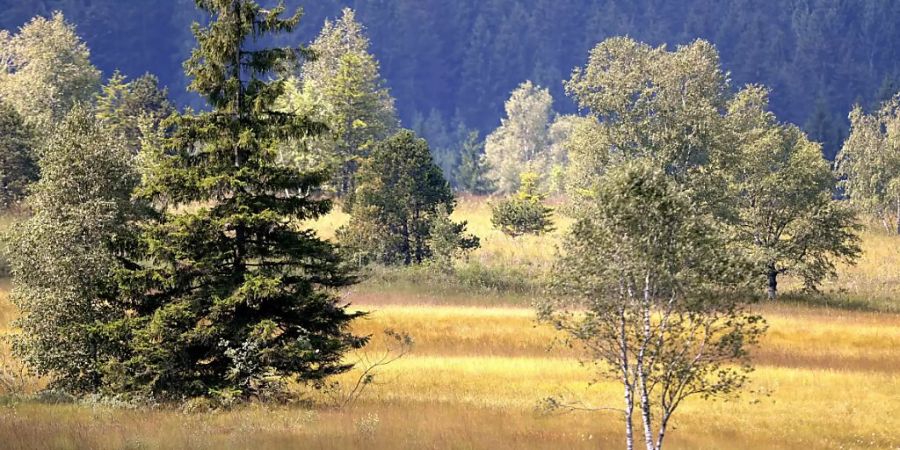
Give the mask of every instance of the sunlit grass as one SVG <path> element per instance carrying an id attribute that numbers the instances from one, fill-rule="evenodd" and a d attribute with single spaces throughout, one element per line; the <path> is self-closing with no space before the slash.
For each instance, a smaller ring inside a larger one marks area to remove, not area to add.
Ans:
<path id="1" fill-rule="evenodd" d="M 562 238 L 574 220 L 559 212 L 554 215 L 555 231 L 547 235 L 510 237 L 493 228 L 490 222 L 490 199 L 482 197 L 461 197 L 452 218 L 468 222 L 468 231 L 480 237 L 481 247 L 470 255 L 468 260 L 457 264 L 456 270 L 449 274 L 404 268 L 377 269 L 361 286 L 362 291 L 404 298 L 417 297 L 427 304 L 463 304 L 491 306 L 504 305 L 527 306 L 549 275 Z M 802 292 L 802 286 L 787 276 L 780 280 L 781 302 L 819 307 L 900 313 L 900 236 L 873 227 L 861 232 L 862 256 L 854 265 L 838 264 L 837 278 L 825 280 L 821 288 L 822 295 L 812 295 Z M 338 208 L 317 221 L 307 224 L 324 238 L 333 239 L 336 230 L 350 218 Z"/>
<path id="2" fill-rule="evenodd" d="M 385 327 L 406 330 L 416 341 L 412 355 L 383 369 L 355 406 L 346 409 L 250 406 L 216 414 L 188 414 L 167 410 L 133 411 L 97 406 L 22 403 L 0 409 L 0 438 L 11 448 L 285 448 L 303 442 L 302 448 L 604 448 L 621 445 L 618 416 L 614 413 L 579 413 L 548 417 L 535 412 L 540 400 L 548 396 L 561 396 L 595 406 L 618 406 L 621 391 L 613 382 L 588 383 L 594 374 L 578 362 L 579 351 L 553 345 L 557 333 L 534 322 L 533 311 L 523 308 L 487 308 L 402 305 L 358 306 L 373 312 L 354 326 L 358 333 L 374 335 L 371 352 L 377 352 L 385 343 L 378 336 Z M 726 402 L 709 402 L 697 399 L 686 404 L 677 417 L 671 443 L 673 448 L 771 448 L 775 449 L 892 448 L 900 445 L 893 431 L 900 427 L 896 398 L 900 388 L 900 316 L 895 315 L 776 306 L 763 306 L 772 329 L 756 353 L 757 367 L 749 393 Z M 359 373 L 353 371 L 338 378 L 352 384 Z"/>
<path id="3" fill-rule="evenodd" d="M 482 238 L 483 247 L 471 255 L 470 265 L 450 274 L 437 268 L 404 270 L 377 269 L 366 282 L 345 292 L 347 301 L 371 314 L 353 324 L 356 333 L 374 336 L 369 351 L 376 353 L 387 344 L 381 332 L 389 328 L 408 332 L 416 341 L 411 355 L 383 369 L 355 405 L 340 410 L 323 404 L 287 406 L 250 405 L 224 412 L 187 414 L 175 409 L 119 409 L 96 405 L 13 402 L 0 407 L 0 448 L 21 449 L 283 449 L 423 449 L 573 449 L 622 448 L 620 416 L 613 412 L 581 413 L 545 416 L 535 410 L 545 396 L 561 396 L 596 406 L 619 406 L 622 392 L 613 382 L 590 383 L 594 372 L 579 363 L 581 350 L 560 345 L 558 333 L 536 322 L 528 303 L 541 295 L 534 281 L 550 268 L 562 230 L 543 237 L 508 238 L 490 227 L 489 208 L 483 199 L 461 199 L 455 217 L 469 222 L 469 230 Z M 900 238 L 872 230 L 864 234 L 864 256 L 855 267 L 840 267 L 840 277 L 825 284 L 834 307 L 822 307 L 825 302 L 805 297 L 758 305 L 771 327 L 754 356 L 757 366 L 750 389 L 738 398 L 714 402 L 692 399 L 679 410 L 667 446 L 683 449 L 900 449 L 900 314 L 864 310 L 900 311 Z M 337 211 L 312 224 L 323 237 L 331 238 L 348 217 Z M 0 290 L 0 333 L 8 331 L 16 312 Z M 338 377 L 345 385 L 354 382 L 360 374 L 358 369 Z M 8 350 L 0 344 L 0 360 L 9 360 Z M 571 221 L 560 217 L 558 226 L 564 230 Z M 28 389 L 41 386 L 36 379 Z"/>

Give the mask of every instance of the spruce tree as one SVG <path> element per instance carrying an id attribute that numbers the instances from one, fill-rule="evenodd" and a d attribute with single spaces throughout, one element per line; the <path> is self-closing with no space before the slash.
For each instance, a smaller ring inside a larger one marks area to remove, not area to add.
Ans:
<path id="1" fill-rule="evenodd" d="M 168 90 L 160 86 L 158 78 L 151 74 L 147 74 L 128 82 L 125 76 L 117 71 L 101 89 L 100 93 L 97 97 L 97 116 L 110 126 L 127 141 L 128 146 L 135 152 L 139 150 L 143 135 L 141 128 L 146 125 L 152 129 L 157 127 L 161 121 L 170 115 L 175 109 L 168 98 Z"/>
<path id="2" fill-rule="evenodd" d="M 277 163 L 277 144 L 286 139 L 316 135 L 324 129 L 306 116 L 276 111 L 274 102 L 283 92 L 284 80 L 271 80 L 272 71 L 307 55 L 306 49 L 286 48 L 254 49 L 253 42 L 264 42 L 270 35 L 295 30 L 301 13 L 286 18 L 283 5 L 266 11 L 253 0 L 197 0 L 197 6 L 211 17 L 208 27 L 194 26 L 198 44 L 186 66 L 193 90 L 205 97 L 211 108 L 208 112 L 173 116 L 166 125 L 171 134 L 161 139 L 161 148 L 147 148 L 144 156 L 151 161 L 139 194 L 162 207 L 160 220 L 145 224 L 141 259 L 146 265 L 127 277 L 135 315 L 111 328 L 129 340 L 132 356 L 110 370 L 118 388 L 164 399 L 200 396 L 243 398 L 267 394 L 291 381 L 317 383 L 350 367 L 341 359 L 347 350 L 361 347 L 366 341 L 348 332 L 350 321 L 359 315 L 343 308 L 333 290 L 352 281 L 331 245 L 297 224 L 329 212 L 332 203 L 315 194 L 327 177 L 325 173 L 304 173 Z"/>
<path id="3" fill-rule="evenodd" d="M 452 214 L 456 201 L 440 169 L 434 162 L 427 143 L 410 131 L 405 130 L 378 144 L 357 173 L 357 189 L 346 199 L 345 208 L 351 215 L 350 223 L 339 230 L 338 237 L 360 262 L 378 262 L 384 264 L 419 264 L 434 256 L 431 235 L 441 207 L 445 216 Z M 458 239 L 446 234 L 440 238 L 442 243 L 453 241 L 465 249 L 477 247 L 477 241 L 464 235 L 465 224 L 461 224 L 449 234 L 457 233 Z M 445 231 L 451 229 L 450 224 L 440 227 Z M 446 247 L 441 250 L 444 255 L 451 253 Z"/>
<path id="4" fill-rule="evenodd" d="M 306 146 L 316 150 L 312 157 L 285 152 L 300 166 L 329 165 L 335 172 L 332 184 L 337 194 L 343 196 L 353 188 L 353 177 L 361 162 L 369 153 L 373 144 L 392 135 L 399 126 L 393 99 L 381 76 L 379 63 L 370 50 L 364 27 L 357 21 L 354 10 L 345 7 L 339 20 L 325 22 L 323 29 L 310 47 L 316 56 L 300 65 L 300 79 L 292 80 L 282 100 L 283 108 L 290 111 L 307 110 L 327 125 L 330 131 Z"/>
<path id="5" fill-rule="evenodd" d="M 477 131 L 471 131 L 461 146 L 460 162 L 456 170 L 455 177 L 457 181 L 459 188 L 463 191 L 478 195 L 482 194 L 486 194 L 492 191 L 491 184 L 487 177 L 487 173 L 489 168 L 485 160 L 484 151 L 484 143 L 479 139 L 479 135 Z"/>

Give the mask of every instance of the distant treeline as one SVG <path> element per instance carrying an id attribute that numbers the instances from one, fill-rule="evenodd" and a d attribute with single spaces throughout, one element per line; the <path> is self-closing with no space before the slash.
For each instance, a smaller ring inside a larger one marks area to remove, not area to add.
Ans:
<path id="1" fill-rule="evenodd" d="M 405 124 L 436 111 L 449 123 L 455 115 L 470 126 L 486 132 L 498 126 L 505 99 L 526 78 L 551 89 L 558 111 L 571 112 L 575 107 L 563 94 L 562 80 L 567 79 L 573 67 L 582 64 L 589 49 L 608 36 L 627 35 L 646 43 L 677 45 L 703 37 L 716 45 L 736 87 L 750 82 L 771 86 L 773 108 L 781 118 L 802 125 L 812 138 L 824 142 L 826 155 L 833 158 L 847 132 L 847 116 L 854 102 L 870 108 L 897 92 L 900 61 L 900 3 L 895 0 L 590 0 L 286 0 L 287 5 L 306 8 L 305 24 L 300 27 L 299 40 L 306 43 L 317 33 L 326 17 L 336 17 L 344 5 L 356 8 L 358 18 L 366 27 Z M 109 75 L 116 67 L 132 77 L 150 71 L 157 74 L 179 104 L 199 102 L 184 90 L 186 83 L 181 66 L 193 42 L 186 25 L 197 18 L 192 0 L 0 0 L 0 28 L 15 29 L 33 16 L 61 9 L 92 48 L 94 62 Z"/>

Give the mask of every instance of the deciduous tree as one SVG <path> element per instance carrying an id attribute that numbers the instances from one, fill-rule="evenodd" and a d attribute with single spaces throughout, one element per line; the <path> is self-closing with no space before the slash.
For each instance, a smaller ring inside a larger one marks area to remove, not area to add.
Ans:
<path id="1" fill-rule="evenodd" d="M 735 144 L 731 147 L 730 164 L 725 171 L 731 193 L 729 204 L 736 213 L 732 225 L 734 242 L 754 261 L 757 271 L 765 278 L 769 299 L 777 297 L 778 275 L 789 274 L 801 279 L 809 289 L 815 289 L 825 277 L 836 275 L 835 266 L 836 261 L 852 262 L 860 253 L 854 214 L 843 204 L 832 199 L 833 192 L 837 181 L 818 144 L 811 142 L 803 132 L 795 126 L 780 124 L 768 109 L 768 90 L 758 86 L 750 86 L 730 101 L 728 117 Z"/>
<path id="2" fill-rule="evenodd" d="M 535 172 L 543 176 L 548 173 L 549 157 L 547 150 L 549 146 L 549 128 L 552 115 L 552 99 L 548 90 L 526 81 L 515 90 L 505 105 L 506 117 L 499 128 L 487 136 L 485 146 L 486 160 L 490 168 L 489 178 L 496 188 L 498 193 L 507 194 L 515 192 L 519 188 L 520 177 L 523 172 Z"/>
<path id="3" fill-rule="evenodd" d="M 850 134 L 837 158 L 837 172 L 842 178 L 844 193 L 856 207 L 882 221 L 886 229 L 894 229 L 900 235 L 900 95 L 887 102 L 874 114 L 868 115 L 858 106 L 850 113 L 851 127 Z"/>
<path id="4" fill-rule="evenodd" d="M 15 35 L 0 31 L 0 97 L 14 106 L 21 116 L 42 135 L 49 132 L 49 128 L 63 117 L 75 103 L 90 101 L 99 86 L 100 72 L 91 64 L 89 49 L 77 35 L 73 26 L 67 22 L 61 13 L 56 12 L 50 18 L 36 17 L 26 24 Z"/>
<path id="5" fill-rule="evenodd" d="M 674 412 L 690 397 L 718 397 L 738 391 L 745 383 L 750 369 L 748 349 L 755 344 L 766 328 L 761 318 L 747 311 L 741 287 L 746 286 L 746 268 L 726 246 L 722 235 L 681 187 L 654 162 L 642 157 L 614 167 L 606 174 L 589 212 L 578 220 L 565 240 L 553 279 L 555 297 L 539 305 L 539 317 L 582 344 L 601 377 L 619 381 L 625 398 L 621 408 L 602 408 L 620 410 L 624 417 L 627 448 L 632 450 L 635 440 L 635 411 L 641 423 L 642 440 L 648 450 L 661 450 Z M 565 399 L 549 399 L 550 406 L 566 407 Z"/>
<path id="6" fill-rule="evenodd" d="M 134 246 L 134 236 L 128 223 L 139 217 L 140 208 L 131 202 L 131 195 L 140 178 L 132 166 L 132 156 L 118 135 L 99 122 L 89 108 L 76 105 L 50 137 L 40 159 L 41 177 L 26 202 L 33 215 L 14 226 L 8 238 L 7 256 L 11 263 L 13 287 L 10 298 L 22 313 L 16 324 L 22 328 L 14 342 L 14 350 L 37 374 L 49 377 L 52 386 L 78 394 L 94 392 L 102 386 L 104 365 L 123 355 L 123 348 L 104 333 L 104 326 L 124 317 L 126 307 L 119 302 L 117 276 L 126 266 L 121 256 Z"/>
<path id="7" fill-rule="evenodd" d="M 20 115 L 9 105 L 0 100 L 0 208 L 7 209 L 16 206 L 24 199 L 27 187 L 38 179 L 39 173 L 35 153 L 36 141 L 30 127 L 26 125 Z"/>

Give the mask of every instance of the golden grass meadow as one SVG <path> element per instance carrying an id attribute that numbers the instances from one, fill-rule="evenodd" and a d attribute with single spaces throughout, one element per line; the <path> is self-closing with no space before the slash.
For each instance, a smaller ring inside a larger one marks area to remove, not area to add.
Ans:
<path id="1" fill-rule="evenodd" d="M 415 273 L 398 278 L 379 274 L 346 292 L 348 302 L 371 313 L 356 323 L 356 332 L 373 335 L 370 352 L 376 353 L 387 343 L 379 337 L 385 329 L 404 330 L 416 340 L 411 354 L 379 371 L 375 382 L 348 408 L 335 408 L 314 403 L 292 406 L 247 405 L 223 412 L 189 413 L 170 408 L 134 409 L 93 404 L 56 404 L 34 401 L 0 402 L 0 448 L 7 449 L 383 449 L 601 449 L 622 447 L 621 418 L 613 412 L 542 413 L 538 407 L 542 399 L 552 395 L 581 400 L 592 406 L 618 406 L 622 392 L 614 383 L 593 381 L 592 369 L 579 363 L 579 351 L 563 346 L 554 330 L 535 323 L 527 292 L 505 293 L 490 287 L 453 288 L 426 281 L 416 283 Z M 854 267 L 840 267 L 840 277 L 827 283 L 828 300 L 798 296 L 758 307 L 771 328 L 755 354 L 756 367 L 749 390 L 726 401 L 691 400 L 678 410 L 667 446 L 679 449 L 900 449 L 900 260 L 900 238 L 872 231 L 864 234 L 865 257 Z M 497 267 L 517 267 L 523 276 L 539 274 L 550 265 L 561 230 L 549 237 L 510 239 L 491 229 L 484 201 L 463 199 L 455 216 L 469 221 L 469 229 L 481 237 L 483 247 L 471 256 L 473 261 Z M 313 225 L 327 237 L 347 218 L 336 212 Z M 0 331 L 8 331 L 15 312 L 4 295 L 0 299 Z M 352 384 L 359 373 L 342 374 L 341 381 Z M 0 348 L 0 360 L 9 361 L 8 349 Z M 40 380 L 31 380 L 30 390 L 39 388 Z"/>

